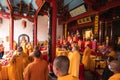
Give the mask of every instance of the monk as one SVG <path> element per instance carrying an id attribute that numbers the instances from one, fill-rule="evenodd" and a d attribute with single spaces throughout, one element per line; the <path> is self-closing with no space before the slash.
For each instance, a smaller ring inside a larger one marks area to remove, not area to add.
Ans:
<path id="1" fill-rule="evenodd" d="M 33 51 L 33 45 L 29 42 L 27 45 L 28 54 L 31 54 Z"/>
<path id="2" fill-rule="evenodd" d="M 111 61 L 115 60 L 114 57 L 110 56 L 107 58 L 107 64 L 104 69 L 102 75 L 102 80 L 108 80 L 110 76 L 111 77 L 114 73 L 109 69 L 110 63 Z"/>
<path id="3" fill-rule="evenodd" d="M 22 47 L 18 47 L 16 53 L 10 61 L 8 68 L 8 72 L 9 80 L 23 80 L 23 74 L 22 76 L 24 68 L 28 65 L 29 62 L 28 57 L 23 51 Z"/>
<path id="4" fill-rule="evenodd" d="M 23 48 L 23 52 L 28 55 L 29 55 L 28 49 L 26 43 L 24 43 L 22 47 Z"/>
<path id="5" fill-rule="evenodd" d="M 17 44 L 15 40 L 13 43 L 13 50 L 17 50 Z"/>
<path id="6" fill-rule="evenodd" d="M 113 48 L 111 48 L 109 49 L 110 53 L 106 56 L 111 56 L 115 58 L 117 54 Z"/>
<path id="7" fill-rule="evenodd" d="M 68 57 L 66 56 L 60 56 L 56 57 L 53 63 L 53 70 L 55 74 L 58 78 L 57 80 L 80 80 L 78 78 L 73 76 L 70 74 L 68 74 L 68 71 L 70 63 Z"/>
<path id="8" fill-rule="evenodd" d="M 89 45 L 87 45 L 83 53 L 82 62 L 84 65 L 85 70 L 89 70 L 90 68 L 90 60 L 91 48 L 90 50 Z"/>
<path id="9" fill-rule="evenodd" d="M 42 55 L 40 51 L 41 50 L 35 49 L 35 52 L 34 50 L 33 55 L 34 61 L 29 64 L 28 65 L 25 69 L 23 73 L 24 79 L 25 80 L 48 80 L 48 71 L 49 73 L 48 69 L 48 65 L 46 61 L 42 59 Z"/>
<path id="10" fill-rule="evenodd" d="M 120 80 L 120 66 L 119 61 L 115 60 L 111 62 L 110 65 L 110 69 L 113 73 L 114 71 L 114 75 L 113 75 L 107 80 Z"/>
<path id="11" fill-rule="evenodd" d="M 80 54 L 76 47 L 74 47 L 76 46 L 72 47 L 72 52 L 70 52 L 68 57 L 69 57 L 70 62 L 69 73 L 70 74 L 73 76 L 78 78 L 79 76 L 79 72 L 80 58 Z"/>

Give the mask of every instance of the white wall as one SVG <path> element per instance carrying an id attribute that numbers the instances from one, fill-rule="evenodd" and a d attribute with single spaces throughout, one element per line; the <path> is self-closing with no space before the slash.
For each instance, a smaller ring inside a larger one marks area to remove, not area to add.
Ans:
<path id="1" fill-rule="evenodd" d="M 37 37 L 39 38 L 36 38 L 40 41 L 43 41 L 48 40 L 48 16 L 39 16 L 38 19 L 38 24 L 37 22 L 38 26 Z"/>
<path id="2" fill-rule="evenodd" d="M 59 25 L 58 23 L 58 19 L 57 21 L 57 32 L 56 37 L 57 39 L 61 39 L 63 36 L 63 25 Z"/>
<path id="3" fill-rule="evenodd" d="M 33 22 L 31 22 L 25 19 L 23 20 L 27 21 L 27 24 L 25 29 L 23 29 L 22 24 L 22 20 L 24 19 L 20 19 L 18 20 L 14 20 L 14 39 L 17 43 L 18 41 L 18 36 L 21 34 L 26 34 L 30 37 L 30 41 L 33 41 Z M 38 25 L 37 23 L 38 28 L 36 29 L 38 29 L 37 33 L 38 41 L 43 41 L 48 40 L 48 16 L 38 16 Z M 5 40 L 6 36 L 9 36 L 9 28 L 10 22 L 9 24 L 9 19 L 3 19 L 3 21 L 4 22 L 0 23 L 0 39 L 2 39 L 5 43 L 6 41 Z M 62 34 L 63 30 L 62 32 L 63 26 L 62 25 L 58 25 L 58 21 L 57 23 L 57 31 L 56 35 L 58 35 L 56 37 L 57 39 L 62 36 Z"/>

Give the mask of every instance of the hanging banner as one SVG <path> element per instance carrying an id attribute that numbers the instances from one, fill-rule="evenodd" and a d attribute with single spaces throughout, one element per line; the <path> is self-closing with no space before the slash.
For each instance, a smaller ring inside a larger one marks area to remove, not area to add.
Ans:
<path id="1" fill-rule="evenodd" d="M 82 24 L 87 23 L 92 21 L 90 16 L 86 17 L 85 17 L 78 20 L 77 21 L 78 24 Z"/>
<path id="2" fill-rule="evenodd" d="M 94 34 L 97 35 L 98 35 L 98 31 L 99 21 L 99 16 L 97 14 L 95 17 L 94 30 Z"/>
<path id="3" fill-rule="evenodd" d="M 67 24 L 65 24 L 65 39 L 67 36 Z"/>

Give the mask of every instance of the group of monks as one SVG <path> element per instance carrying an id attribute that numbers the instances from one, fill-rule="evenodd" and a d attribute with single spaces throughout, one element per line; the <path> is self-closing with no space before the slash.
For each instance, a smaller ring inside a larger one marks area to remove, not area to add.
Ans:
<path id="1" fill-rule="evenodd" d="M 15 47 L 14 49 L 16 50 L 10 51 L 5 55 L 3 56 L 6 56 L 2 59 L 1 59 L 0 63 L 1 63 L 0 66 L 0 80 L 24 80 L 23 77 L 23 72 L 26 67 L 29 63 L 33 62 L 33 58 L 31 56 L 33 53 L 34 48 L 32 44 L 27 42 L 24 38 L 21 42 L 20 46 L 22 47 L 17 47 L 17 50 L 15 45 L 14 47 Z M 47 44 L 46 40 L 43 44 L 43 45 L 47 45 Z M 40 45 L 38 45 L 39 47 L 39 49 L 41 49 Z M 1 62 L 4 61 L 3 64 Z M 5 58 L 7 59 L 4 59 Z M 5 64 L 6 63 L 8 64 Z"/>
<path id="2" fill-rule="evenodd" d="M 101 54 L 104 54 L 108 52 L 110 53 L 106 55 L 109 56 L 117 57 L 116 56 L 116 52 L 111 48 L 107 49 L 105 45 L 97 45 L 97 41 L 96 40 L 90 41 L 89 39 L 87 40 L 82 40 L 78 38 L 80 37 L 75 36 L 71 37 L 73 36 L 68 36 L 66 40 L 58 40 L 56 46 L 56 57 L 62 55 L 66 56 L 68 57 L 70 61 L 70 65 L 69 68 L 68 73 L 75 77 L 80 78 L 80 72 L 79 72 L 81 68 L 80 69 L 80 64 L 82 63 L 84 67 L 84 70 L 94 70 L 95 66 L 96 66 L 94 60 L 92 59 L 95 59 L 99 56 L 93 55 L 92 56 L 92 52 L 96 52 L 99 51 L 103 53 Z M 23 49 L 22 53 L 21 54 L 20 56 L 19 53 L 22 50 L 15 50 L 14 53 L 7 66 L 2 66 L 1 64 L 0 79 L 1 80 L 6 80 L 4 79 L 15 80 L 23 80 L 23 73 L 24 69 L 27 65 L 33 61 L 31 57 L 30 56 L 33 51 L 33 45 L 31 43 L 27 43 L 26 40 L 23 39 L 21 42 L 21 46 Z M 46 40 L 41 47 L 38 45 L 39 46 L 41 51 L 47 50 L 47 47 L 48 43 Z"/>
<path id="3" fill-rule="evenodd" d="M 95 68 L 99 66 L 97 65 L 101 65 L 100 67 L 104 68 L 106 65 L 106 58 L 104 58 L 104 56 L 109 57 L 107 56 L 111 56 L 115 58 L 117 57 L 117 54 L 112 47 L 107 45 L 107 47 L 105 44 L 101 44 L 96 41 L 96 38 L 95 40 L 85 39 L 83 40 L 76 36 L 76 35 L 74 36 L 69 36 L 64 40 L 59 40 L 57 41 L 56 50 L 56 56 L 64 55 L 68 57 L 70 61 L 69 74 L 71 74 L 76 77 L 79 77 L 80 75 L 79 71 L 80 67 L 79 68 L 80 64 L 80 63 L 84 65 L 84 70 L 96 71 L 95 70 Z M 99 64 L 96 64 L 95 60 L 96 61 L 98 60 L 104 60 L 104 62 Z"/>

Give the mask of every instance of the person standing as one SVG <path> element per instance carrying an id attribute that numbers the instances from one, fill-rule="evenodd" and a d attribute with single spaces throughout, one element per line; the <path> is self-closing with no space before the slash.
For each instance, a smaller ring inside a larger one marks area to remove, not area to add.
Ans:
<path id="1" fill-rule="evenodd" d="M 115 57 L 109 56 L 107 59 L 107 64 L 103 71 L 102 76 L 102 80 L 108 80 L 110 76 L 111 77 L 114 73 L 110 70 L 110 62 L 116 59 L 113 58 Z"/>
<path id="2" fill-rule="evenodd" d="M 10 61 L 8 65 L 8 72 L 9 80 L 23 80 L 23 72 L 26 66 L 29 64 L 28 55 L 23 52 L 23 48 L 22 47 L 18 47 L 17 50 Z"/>
<path id="3" fill-rule="evenodd" d="M 73 46 L 75 47 L 72 47 L 72 52 L 70 52 L 68 57 L 70 61 L 69 74 L 70 74 L 75 77 L 78 77 L 79 79 L 79 73 L 80 59 L 80 54 L 78 50 L 77 51 L 77 47 Z"/>
<path id="4" fill-rule="evenodd" d="M 86 45 L 86 47 L 83 53 L 82 60 L 82 62 L 84 65 L 85 70 L 89 70 L 90 68 L 90 63 L 91 59 L 90 61 L 91 50 L 89 46 L 90 45 Z"/>
<path id="5" fill-rule="evenodd" d="M 80 80 L 78 78 L 73 76 L 70 74 L 68 74 L 68 73 L 70 62 L 67 56 L 61 56 L 63 55 L 56 57 L 53 63 L 53 71 L 56 76 L 57 76 L 57 80 Z"/>
<path id="6" fill-rule="evenodd" d="M 110 65 L 110 70 L 113 72 L 115 73 L 107 80 L 120 80 L 120 66 L 119 61 L 115 60 L 111 62 Z"/>
<path id="7" fill-rule="evenodd" d="M 24 70 L 23 74 L 24 80 L 48 80 L 48 71 L 49 73 L 48 69 L 48 65 L 46 61 L 42 59 L 42 55 L 40 51 L 41 50 L 36 49 L 33 53 L 33 55 L 34 61 L 29 64 L 28 65 Z"/>

